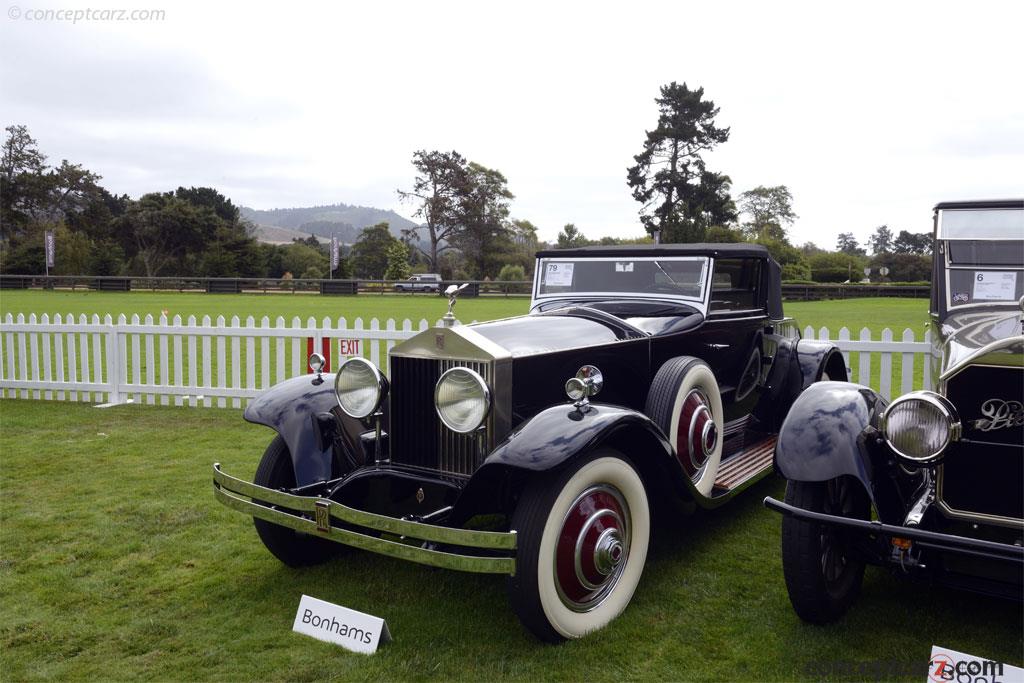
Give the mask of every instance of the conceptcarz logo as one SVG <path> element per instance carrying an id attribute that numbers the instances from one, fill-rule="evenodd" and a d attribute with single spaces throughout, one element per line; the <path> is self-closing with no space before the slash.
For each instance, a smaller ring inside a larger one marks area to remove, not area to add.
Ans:
<path id="1" fill-rule="evenodd" d="M 929 680 L 938 683 L 952 682 L 959 683 L 1003 683 L 1004 665 L 993 660 L 971 659 L 970 660 L 956 659 L 951 655 L 939 652 L 933 655 L 929 664 Z"/>

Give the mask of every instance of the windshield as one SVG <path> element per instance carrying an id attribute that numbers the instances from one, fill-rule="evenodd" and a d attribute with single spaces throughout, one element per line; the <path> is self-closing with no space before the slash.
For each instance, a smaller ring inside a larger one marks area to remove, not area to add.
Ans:
<path id="1" fill-rule="evenodd" d="M 964 240 L 1012 240 L 1021 239 L 1024 234 L 1024 211 L 1017 209 L 956 209 L 939 211 L 938 239 Z"/>
<path id="2" fill-rule="evenodd" d="M 702 300 L 709 261 L 706 257 L 589 257 L 585 258 L 548 258 L 540 260 L 537 277 L 536 297 L 545 297 L 570 294 L 593 295 L 618 294 L 631 294 Z"/>

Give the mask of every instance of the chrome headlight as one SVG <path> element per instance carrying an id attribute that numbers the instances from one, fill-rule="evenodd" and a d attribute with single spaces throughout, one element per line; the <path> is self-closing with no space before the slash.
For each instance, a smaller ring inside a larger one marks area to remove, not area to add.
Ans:
<path id="1" fill-rule="evenodd" d="M 361 357 L 354 357 L 344 362 L 339 369 L 335 378 L 335 393 L 341 409 L 349 416 L 360 419 L 370 416 L 379 408 L 387 392 L 388 386 L 387 380 L 373 364 Z"/>
<path id="2" fill-rule="evenodd" d="M 448 370 L 442 374 L 435 388 L 435 406 L 438 416 L 447 427 L 458 433 L 469 433 L 478 428 L 484 421 L 491 407 L 491 393 L 485 381 L 476 371 L 462 367 L 456 367 Z"/>
<path id="3" fill-rule="evenodd" d="M 888 406 L 882 417 L 882 431 L 887 444 L 900 456 L 919 463 L 927 463 L 939 457 L 951 442 L 959 439 L 961 428 L 959 418 L 954 407 L 945 397 L 930 391 L 915 391 L 899 397 Z"/>

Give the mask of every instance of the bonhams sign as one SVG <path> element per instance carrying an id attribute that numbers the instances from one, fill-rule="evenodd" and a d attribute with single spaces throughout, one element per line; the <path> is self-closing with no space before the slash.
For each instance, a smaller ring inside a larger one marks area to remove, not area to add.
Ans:
<path id="1" fill-rule="evenodd" d="M 374 653 L 380 644 L 392 640 L 388 628 L 383 619 L 362 613 L 305 595 L 302 595 L 292 630 L 327 642 L 334 643 L 352 651 L 370 654 Z"/>

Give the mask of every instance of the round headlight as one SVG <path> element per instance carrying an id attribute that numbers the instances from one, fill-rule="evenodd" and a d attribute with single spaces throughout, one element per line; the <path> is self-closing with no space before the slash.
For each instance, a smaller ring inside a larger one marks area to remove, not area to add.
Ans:
<path id="1" fill-rule="evenodd" d="M 939 457 L 950 442 L 958 439 L 960 435 L 960 423 L 954 407 L 947 399 L 930 391 L 917 391 L 905 395 L 893 401 L 883 414 L 882 427 L 886 442 L 897 454 L 910 460 L 924 463 Z"/>
<path id="2" fill-rule="evenodd" d="M 370 416 L 378 409 L 386 393 L 387 381 L 374 365 L 361 357 L 355 357 L 344 362 L 335 376 L 335 392 L 341 409 L 349 416 L 360 419 Z"/>
<path id="3" fill-rule="evenodd" d="M 490 392 L 483 378 L 473 370 L 462 367 L 456 367 L 448 370 L 442 374 L 435 388 L 435 406 L 439 417 L 448 428 L 459 433 L 470 433 L 481 425 L 488 414 L 491 404 Z"/>

